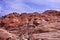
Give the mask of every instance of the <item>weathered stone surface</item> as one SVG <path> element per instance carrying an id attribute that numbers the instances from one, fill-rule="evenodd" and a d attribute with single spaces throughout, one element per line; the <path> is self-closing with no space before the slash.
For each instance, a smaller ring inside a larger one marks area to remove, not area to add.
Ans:
<path id="1" fill-rule="evenodd" d="M 46 33 L 42 33 L 36 34 L 32 34 L 31 39 L 31 40 L 36 39 L 34 40 L 38 39 L 39 40 L 39 39 L 43 40 L 41 39 L 46 40 L 60 40 L 60 32 L 50 32 Z"/>
<path id="2" fill-rule="evenodd" d="M 35 12 L 33 13 L 23 13 L 21 14 L 14 12 L 1 17 L 0 18 L 0 40 L 17 40 L 15 39 L 20 40 L 60 40 L 60 11 L 50 10 L 48 10 L 42 13 Z M 12 39 L 8 37 L 12 36 L 14 37 Z M 15 37 L 18 36 L 18 38 Z M 14 34 L 15 35 L 13 35 L 13 34 Z"/>
<path id="3" fill-rule="evenodd" d="M 0 29 L 0 38 L 4 40 L 18 40 L 17 36 L 14 34 L 12 34 L 7 31 L 3 29 Z"/>

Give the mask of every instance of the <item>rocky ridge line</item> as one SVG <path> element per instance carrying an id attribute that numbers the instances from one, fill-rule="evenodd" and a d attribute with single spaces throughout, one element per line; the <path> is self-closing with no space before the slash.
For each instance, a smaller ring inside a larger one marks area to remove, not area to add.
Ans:
<path id="1" fill-rule="evenodd" d="M 0 33 L 1 37 L 0 35 L 0 40 L 60 40 L 60 11 L 52 10 L 48 10 L 42 13 L 35 12 L 33 13 L 21 13 L 21 14 L 14 12 L 1 17 L 0 18 Z M 4 36 L 5 36 L 5 37 L 4 38 Z M 13 37 L 12 38 L 12 36 L 13 36 Z"/>

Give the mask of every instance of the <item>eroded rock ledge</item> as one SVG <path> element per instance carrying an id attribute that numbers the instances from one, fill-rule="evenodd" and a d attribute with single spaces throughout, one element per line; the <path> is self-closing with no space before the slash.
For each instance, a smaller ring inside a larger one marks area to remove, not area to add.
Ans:
<path id="1" fill-rule="evenodd" d="M 42 13 L 35 12 L 33 13 L 23 13 L 21 14 L 14 12 L 1 17 L 0 18 L 0 40 L 60 40 L 60 11 L 52 10 L 48 10 Z"/>

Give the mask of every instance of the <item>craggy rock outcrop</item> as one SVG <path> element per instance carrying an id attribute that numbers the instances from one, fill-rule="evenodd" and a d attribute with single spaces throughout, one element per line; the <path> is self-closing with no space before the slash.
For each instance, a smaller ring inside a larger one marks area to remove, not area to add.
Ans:
<path id="1" fill-rule="evenodd" d="M 14 12 L 1 17 L 0 18 L 0 40 L 60 40 L 60 11 L 50 10 L 48 10 L 42 13 L 35 12 L 33 13 L 23 13 L 21 14 Z"/>

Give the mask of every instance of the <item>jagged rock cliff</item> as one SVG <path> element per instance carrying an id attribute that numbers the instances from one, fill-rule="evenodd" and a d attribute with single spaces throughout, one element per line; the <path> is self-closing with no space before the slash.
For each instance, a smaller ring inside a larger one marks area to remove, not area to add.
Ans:
<path id="1" fill-rule="evenodd" d="M 48 10 L 42 13 L 35 12 L 33 13 L 23 13 L 21 14 L 14 12 L 1 17 L 0 18 L 0 30 L 1 32 L 0 33 L 1 37 L 0 35 L 0 40 L 60 40 L 60 11 L 50 10 Z M 4 38 L 4 36 L 5 36 L 5 37 Z M 12 38 L 12 36 L 13 36 L 13 37 Z"/>

